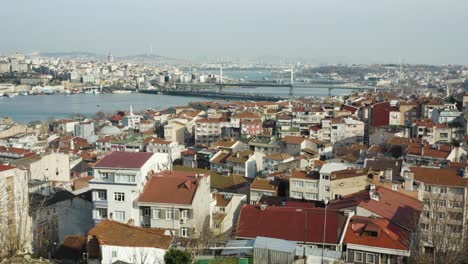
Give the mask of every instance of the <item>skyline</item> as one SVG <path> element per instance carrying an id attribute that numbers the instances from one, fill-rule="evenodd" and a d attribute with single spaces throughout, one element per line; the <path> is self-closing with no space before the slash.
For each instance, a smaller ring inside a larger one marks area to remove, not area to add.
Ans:
<path id="1" fill-rule="evenodd" d="M 84 51 L 105 54 L 110 50 L 117 57 L 148 53 L 152 45 L 153 54 L 172 58 L 193 60 L 202 57 L 220 57 L 243 58 L 274 57 L 296 58 L 323 64 L 376 63 L 444 64 L 457 64 L 468 65 L 468 56 L 463 45 L 468 41 L 468 34 L 463 26 L 468 24 L 468 17 L 463 14 L 468 7 L 468 2 L 451 0 L 442 2 L 413 0 L 409 4 L 402 0 L 377 2 L 368 0 L 350 3 L 342 0 L 324 2 L 299 0 L 292 3 L 262 0 L 251 3 L 245 0 L 223 3 L 212 0 L 195 1 L 148 2 L 140 0 L 130 2 L 104 0 L 97 2 L 88 0 L 66 3 L 56 0 L 41 2 L 25 0 L 4 3 L 6 12 L 3 16 L 8 21 L 13 21 L 10 26 L 0 28 L 0 33 L 3 37 L 0 53 L 5 54 L 13 52 L 59 52 Z"/>

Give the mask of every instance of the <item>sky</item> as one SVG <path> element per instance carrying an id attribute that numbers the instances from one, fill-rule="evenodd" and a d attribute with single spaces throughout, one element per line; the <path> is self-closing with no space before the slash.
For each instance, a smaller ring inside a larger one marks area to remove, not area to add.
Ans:
<path id="1" fill-rule="evenodd" d="M 278 57 L 302 58 L 320 63 L 381 63 L 468 64 L 468 1 L 461 0 L 261 0 L 68 0 L 17 0 L 2 2 L 2 25 L 0 29 L 0 54 L 15 52 L 57 52 L 84 51 L 107 54 L 110 49 L 115 57 L 149 52 L 152 45 L 154 54 L 181 59 L 203 57 L 237 58 Z"/>

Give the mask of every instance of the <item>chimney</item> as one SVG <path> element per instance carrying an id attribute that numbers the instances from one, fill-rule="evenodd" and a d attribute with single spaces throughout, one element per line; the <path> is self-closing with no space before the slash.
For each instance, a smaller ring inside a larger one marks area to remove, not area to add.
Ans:
<path id="1" fill-rule="evenodd" d="M 414 174 L 413 172 L 409 171 L 405 171 L 403 172 L 404 182 L 404 190 L 409 191 L 413 190 Z"/>

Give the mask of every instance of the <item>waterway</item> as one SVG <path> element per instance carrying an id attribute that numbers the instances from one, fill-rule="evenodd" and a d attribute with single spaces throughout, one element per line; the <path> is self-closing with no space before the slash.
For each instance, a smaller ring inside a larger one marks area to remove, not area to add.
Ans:
<path id="1" fill-rule="evenodd" d="M 79 114 L 90 117 L 101 111 L 105 113 L 113 113 L 119 110 L 128 110 L 131 104 L 135 111 L 142 111 L 149 108 L 160 109 L 164 109 L 172 106 L 185 105 L 191 102 L 198 102 L 211 100 L 198 97 L 189 97 L 141 94 L 137 93 L 129 94 L 95 94 L 55 95 L 17 96 L 12 98 L 0 97 L 0 116 L 10 116 L 15 122 L 26 123 L 33 121 L 45 121 L 54 118 L 69 118 L 74 114 Z"/>
<path id="2" fill-rule="evenodd" d="M 33 121 L 44 121 L 59 118 L 69 118 L 75 114 L 79 114 L 90 117 L 101 111 L 105 113 L 114 113 L 119 110 L 128 110 L 131 104 L 135 111 L 142 111 L 149 108 L 160 109 L 164 109 L 173 106 L 185 105 L 191 102 L 204 101 L 209 101 L 214 100 L 209 98 L 159 95 L 153 95 L 133 93 L 131 94 L 96 94 L 54 95 L 30 96 L 17 96 L 12 98 L 0 97 L 0 116 L 8 116 L 12 118 L 17 122 L 26 123 Z M 283 87 L 261 87 L 259 88 L 226 88 L 225 91 L 243 93 L 250 93 L 280 96 L 289 96 L 289 88 Z M 272 78 L 272 73 L 267 71 L 226 71 L 225 75 L 231 78 L 238 79 L 242 78 L 246 81 L 257 81 Z M 294 90 L 294 95 L 300 97 L 324 96 L 328 95 L 328 89 L 318 88 L 305 89 L 299 88 Z M 349 93 L 349 90 L 332 90 L 332 95 L 338 95 Z"/>

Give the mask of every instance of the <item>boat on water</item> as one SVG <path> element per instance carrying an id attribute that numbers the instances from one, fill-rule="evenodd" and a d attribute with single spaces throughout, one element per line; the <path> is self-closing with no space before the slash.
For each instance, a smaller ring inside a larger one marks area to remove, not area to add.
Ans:
<path id="1" fill-rule="evenodd" d="M 112 93 L 117 94 L 129 94 L 133 92 L 129 90 L 115 90 L 113 91 L 112 92 Z"/>
<path id="2" fill-rule="evenodd" d="M 30 94 L 29 93 L 28 91 L 23 91 L 25 90 L 21 91 L 18 93 L 22 96 L 26 96 Z"/>
<path id="3" fill-rule="evenodd" d="M 20 94 L 18 93 L 9 93 L 8 92 L 7 97 L 12 98 Z"/>

